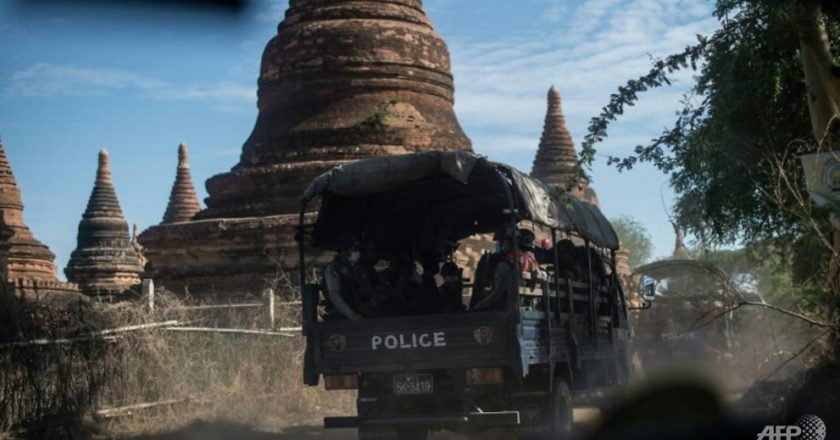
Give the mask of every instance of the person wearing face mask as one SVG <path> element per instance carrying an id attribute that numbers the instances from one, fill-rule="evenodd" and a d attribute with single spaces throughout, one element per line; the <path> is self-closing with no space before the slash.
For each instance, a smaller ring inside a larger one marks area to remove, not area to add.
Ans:
<path id="1" fill-rule="evenodd" d="M 327 304 L 326 311 L 328 319 L 341 319 L 341 317 L 357 322 L 363 320 L 362 315 L 357 311 L 362 302 L 363 292 L 363 280 L 358 279 L 360 271 L 354 269 L 361 258 L 361 249 L 358 241 L 353 239 L 346 239 L 341 243 L 338 254 L 332 262 L 327 266 L 324 273 L 324 282 L 327 293 Z"/>
<path id="2" fill-rule="evenodd" d="M 496 247 L 494 251 L 489 253 L 484 253 L 477 264 L 473 284 L 473 288 L 469 306 L 470 310 L 474 309 L 477 305 L 490 295 L 492 290 L 494 277 L 496 268 L 503 259 L 503 254 L 509 250 L 510 246 L 510 238 L 512 234 L 510 225 L 505 224 L 498 227 L 492 239 L 496 242 Z"/>

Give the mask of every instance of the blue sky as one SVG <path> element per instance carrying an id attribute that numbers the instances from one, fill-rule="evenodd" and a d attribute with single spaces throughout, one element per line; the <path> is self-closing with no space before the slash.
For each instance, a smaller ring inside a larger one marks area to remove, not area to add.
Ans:
<path id="1" fill-rule="evenodd" d="M 178 143 L 190 145 L 192 170 L 200 196 L 205 197 L 203 181 L 236 165 L 241 146 L 255 123 L 256 85 L 262 49 L 275 32 L 288 0 L 256 0 L 238 14 L 166 8 L 142 9 L 139 2 L 120 8 L 92 8 L 92 2 L 67 6 L 68 2 L 8 0 L 0 4 L 0 134 L 24 196 L 26 223 L 57 255 L 57 263 L 62 271 L 75 245 L 76 229 L 94 181 L 97 151 L 106 147 L 111 153 L 115 184 L 127 219 L 142 229 L 160 222 L 174 177 Z M 599 111 L 619 84 L 648 70 L 651 56 L 659 58 L 694 41 L 696 34 L 715 30 L 711 1 L 701 0 L 425 0 L 426 11 L 449 45 L 456 85 L 456 112 L 476 151 L 529 172 L 542 127 L 546 93 L 551 84 L 559 86 L 570 130 L 578 143 L 584 137 L 587 121 Z M 670 254 L 674 242 L 660 196 L 668 205 L 673 197 L 665 176 L 646 166 L 622 174 L 605 166 L 606 154 L 621 155 L 656 135 L 672 121 L 692 74 L 683 72 L 673 88 L 651 92 L 613 127 L 609 140 L 600 146 L 593 182 L 607 216 L 629 215 L 643 221 L 653 236 L 656 256 Z"/>

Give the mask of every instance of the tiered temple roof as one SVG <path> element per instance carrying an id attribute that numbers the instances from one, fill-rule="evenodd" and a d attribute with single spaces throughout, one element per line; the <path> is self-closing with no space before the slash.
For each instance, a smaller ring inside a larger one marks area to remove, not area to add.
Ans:
<path id="1" fill-rule="evenodd" d="M 172 189 L 168 205 L 163 220 L 163 224 L 185 222 L 191 220 L 201 209 L 191 176 L 188 155 L 188 149 L 186 145 L 182 143 L 179 147 L 179 159 L 175 182 Z"/>
<path id="2" fill-rule="evenodd" d="M 103 150 L 99 155 L 99 163 L 95 185 L 79 226 L 77 249 L 72 254 L 65 272 L 69 280 L 80 285 L 83 292 L 97 295 L 118 294 L 140 283 L 139 276 L 142 272 L 139 256 L 132 245 L 128 227 L 115 192 L 110 167 L 110 160 L 107 151 Z"/>
<path id="3" fill-rule="evenodd" d="M 36 239 L 24 221 L 23 212 L 23 205 L 20 191 L 5 152 L 2 142 L 0 140 L 0 213 L 0 226 L 3 230 L 2 237 L 2 245 L 6 254 L 7 264 L 4 272 L 9 280 L 23 279 L 32 281 L 57 282 L 57 271 L 54 262 L 55 256 L 46 246 Z"/>
<path id="4" fill-rule="evenodd" d="M 538 179 L 547 185 L 563 189 L 571 188 L 571 193 L 580 199 L 599 206 L 599 202 L 596 192 L 589 186 L 588 182 L 579 178 L 577 170 L 577 152 L 572 138 L 566 124 L 559 91 L 556 87 L 552 86 L 548 93 L 548 106 L 543 131 L 536 156 L 533 165 L 531 176 Z"/>

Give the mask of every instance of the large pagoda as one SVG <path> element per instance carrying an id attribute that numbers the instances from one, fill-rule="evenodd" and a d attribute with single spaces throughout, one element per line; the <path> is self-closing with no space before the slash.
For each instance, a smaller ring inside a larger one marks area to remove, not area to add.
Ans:
<path id="1" fill-rule="evenodd" d="M 423 11 L 421 0 L 292 0 L 276 35 L 268 44 L 262 57 L 258 93 L 259 114 L 253 131 L 243 146 L 239 163 L 230 170 L 207 180 L 207 207 L 187 223 L 161 224 L 146 231 L 139 237 L 148 254 L 150 273 L 170 290 L 229 295 L 258 292 L 297 265 L 295 236 L 301 193 L 314 177 L 332 167 L 356 159 L 429 150 L 468 150 L 472 147 L 453 113 L 454 91 L 448 49 Z M 310 262 L 324 261 L 321 255 L 309 255 Z"/>

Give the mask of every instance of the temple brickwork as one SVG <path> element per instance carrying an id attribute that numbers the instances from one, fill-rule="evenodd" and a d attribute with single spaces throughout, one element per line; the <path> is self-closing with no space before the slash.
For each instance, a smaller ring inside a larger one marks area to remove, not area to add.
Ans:
<path id="1" fill-rule="evenodd" d="M 454 114 L 454 88 L 448 49 L 423 11 L 421 0 L 360 1 L 318 0 L 291 1 L 277 34 L 268 44 L 263 55 L 258 86 L 258 117 L 253 131 L 243 146 L 240 162 L 229 172 L 215 176 L 207 181 L 207 208 L 198 218 L 246 217 L 297 213 L 302 192 L 314 177 L 343 162 L 370 157 L 428 150 L 470 150 L 470 141 L 463 132 Z"/>
<path id="2" fill-rule="evenodd" d="M 110 167 L 110 159 L 106 150 L 99 152 L 99 162 L 95 184 L 78 229 L 77 247 L 73 252 L 65 272 L 68 280 L 78 284 L 84 293 L 91 295 L 118 295 L 140 283 L 140 276 L 143 271 L 139 256 L 131 242 L 128 224 L 124 216 L 115 192 Z"/>
<path id="3" fill-rule="evenodd" d="M 448 48 L 423 11 L 421 0 L 293 0 L 263 55 L 258 86 L 258 117 L 252 133 L 243 145 L 240 161 L 229 171 L 208 179 L 206 207 L 189 222 L 156 225 L 141 234 L 140 241 L 146 250 L 150 272 L 160 284 L 172 291 L 224 295 L 258 292 L 298 266 L 296 236 L 301 193 L 314 177 L 334 166 L 357 159 L 430 150 L 469 150 L 472 146 L 454 115 L 454 90 Z M 320 266 L 330 260 L 328 255 L 312 254 L 306 257 L 307 264 Z"/>

